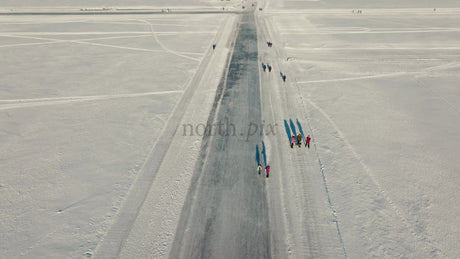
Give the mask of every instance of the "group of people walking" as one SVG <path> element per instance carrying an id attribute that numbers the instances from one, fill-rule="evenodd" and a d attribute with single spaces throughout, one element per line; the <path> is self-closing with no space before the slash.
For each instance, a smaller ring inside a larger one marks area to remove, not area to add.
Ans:
<path id="1" fill-rule="evenodd" d="M 302 139 L 303 139 L 302 135 L 299 133 L 297 136 L 297 137 L 293 135 L 291 138 L 291 148 L 293 148 L 294 144 L 296 144 L 300 147 L 302 143 Z M 311 138 L 310 135 L 308 135 L 305 140 L 305 147 L 311 148 L 310 147 Z"/>
<path id="2" fill-rule="evenodd" d="M 268 67 L 268 71 L 271 72 L 272 68 L 268 63 L 266 64 L 265 65 L 262 61 L 262 66 L 264 73 Z M 284 83 L 285 82 L 286 82 L 287 77 L 286 76 L 286 75 L 281 72 L 280 71 L 280 75 Z M 268 47 L 272 47 L 273 43 L 269 41 L 266 42 Z"/>
<path id="3" fill-rule="evenodd" d="M 264 64 L 262 61 L 262 66 L 264 73 L 268 67 L 268 71 L 271 72 L 272 68 L 272 66 L 271 65 L 267 63 L 268 64 Z"/>
<path id="4" fill-rule="evenodd" d="M 268 63 L 266 64 L 262 62 L 261 65 L 264 72 L 268 69 L 268 72 L 271 72 L 272 70 L 272 66 L 269 64 Z M 280 75 L 283 81 L 284 82 L 285 82 L 287 78 L 285 74 L 281 72 L 280 71 Z"/>
<path id="5" fill-rule="evenodd" d="M 270 170 L 270 165 L 267 164 L 265 168 L 266 176 L 268 179 Z M 262 165 L 259 163 L 257 170 L 259 175 L 260 175 L 263 169 Z"/>

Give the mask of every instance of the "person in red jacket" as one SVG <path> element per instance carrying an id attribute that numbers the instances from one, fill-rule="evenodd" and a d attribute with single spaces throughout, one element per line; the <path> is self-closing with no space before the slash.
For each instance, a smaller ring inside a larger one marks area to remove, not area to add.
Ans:
<path id="1" fill-rule="evenodd" d="M 306 139 L 305 146 L 306 147 L 310 148 L 310 145 L 311 139 L 309 134 Z"/>
<path id="2" fill-rule="evenodd" d="M 291 148 L 293 148 L 295 142 L 295 138 L 296 139 L 294 135 L 291 137 Z"/>
<path id="3" fill-rule="evenodd" d="M 269 177 L 270 167 L 267 163 L 266 169 L 265 167 L 266 171 L 266 177 L 268 178 Z"/>

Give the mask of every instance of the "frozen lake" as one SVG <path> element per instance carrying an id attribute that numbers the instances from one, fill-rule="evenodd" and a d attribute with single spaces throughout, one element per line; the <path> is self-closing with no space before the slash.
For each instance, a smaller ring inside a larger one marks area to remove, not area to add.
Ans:
<path id="1" fill-rule="evenodd" d="M 210 49 L 223 17 L 218 15 L 170 15 L 148 17 L 88 17 L 82 16 L 0 17 L 0 55 L 5 62 L 1 65 L 0 104 L 0 139 L 2 143 L 0 154 L 1 229 L 2 235 L 0 248 L 3 256 L 78 257 L 92 250 L 110 226 L 147 156 L 159 137 L 169 117 L 206 53 Z"/>
<path id="2" fill-rule="evenodd" d="M 231 98 L 236 111 L 256 110 L 242 119 L 229 116 L 241 126 L 256 121 L 277 126 L 276 134 L 260 136 L 273 172 L 269 179 L 256 178 L 255 168 L 241 169 L 254 158 L 233 161 L 226 172 L 237 170 L 247 180 L 230 190 L 250 205 L 266 194 L 268 216 L 266 228 L 249 220 L 247 231 L 235 231 L 235 238 L 252 233 L 249 229 L 265 229 L 271 236 L 258 244 L 274 257 L 368 258 L 372 257 L 455 258 L 460 252 L 459 244 L 460 226 L 454 221 L 459 212 L 460 165 L 457 160 L 460 153 L 460 19 L 460 4 L 453 0 L 433 1 L 387 1 L 380 3 L 365 1 L 287 1 L 259 1 L 254 15 L 257 28 L 258 62 L 270 63 L 275 70 L 270 73 L 259 70 L 260 102 Z M 69 258 L 103 257 L 108 251 L 122 258 L 145 257 L 165 258 L 180 252 L 170 250 L 180 245 L 176 234 L 187 231 L 189 236 L 199 236 L 205 240 L 216 235 L 201 228 L 181 228 L 180 220 L 202 219 L 183 214 L 193 177 L 200 174 L 197 164 L 216 165 L 227 155 L 225 149 L 237 143 L 235 138 L 209 138 L 209 144 L 219 140 L 208 153 L 201 134 L 187 136 L 176 130 L 186 123 L 194 126 L 206 123 L 211 112 L 233 111 L 224 104 L 230 99 L 216 98 L 218 86 L 239 69 L 228 70 L 234 46 L 242 47 L 234 42 L 241 15 L 233 13 L 176 14 L 172 13 L 145 15 L 0 15 L 0 132 L 0 253 L 7 258 Z M 156 1 L 152 4 L 140 1 L 112 1 L 109 7 L 197 10 L 241 9 L 240 3 L 213 1 Z M 39 1 L 3 1 L 0 10 L 51 10 L 106 6 L 106 1 Z M 249 217 L 234 199 L 231 208 L 215 209 L 220 221 L 238 225 L 238 217 Z M 312 148 L 291 149 L 287 140 L 294 131 L 313 136 Z M 206 204 L 213 204 L 204 184 L 198 189 L 203 207 L 194 210 L 207 212 Z M 255 141 L 242 147 L 234 157 L 253 154 Z M 201 250 L 230 255 L 217 246 Z M 239 81 L 231 87 L 254 87 L 252 83 Z M 207 168 L 205 179 L 211 179 L 216 167 Z M 246 185 L 252 181 L 268 181 L 251 188 Z M 231 233 L 230 225 L 214 227 Z M 280 77 L 280 72 L 288 75 L 285 84 Z M 222 196 L 215 184 L 211 192 Z M 267 47 L 266 41 L 274 42 L 272 48 Z M 257 153 L 262 146 L 257 139 Z"/>
<path id="3" fill-rule="evenodd" d="M 430 257 L 443 257 L 454 258 L 460 251 L 456 248 L 460 227 L 450 221 L 459 211 L 457 192 L 460 185 L 460 166 L 457 160 L 460 141 L 460 92 L 458 87 L 460 62 L 460 25 L 457 9 L 446 9 L 442 12 L 438 9 L 365 9 L 359 14 L 356 9 L 338 9 L 304 10 L 306 14 L 299 10 L 267 11 L 266 19 L 274 42 L 282 46 L 283 70 L 292 73 L 287 95 L 301 100 L 288 106 L 291 114 L 306 112 L 302 119 L 310 122 L 319 153 L 337 211 L 348 256 L 356 258 L 406 255 L 411 258 Z M 286 7 L 298 3 L 293 1 L 286 1 Z"/>

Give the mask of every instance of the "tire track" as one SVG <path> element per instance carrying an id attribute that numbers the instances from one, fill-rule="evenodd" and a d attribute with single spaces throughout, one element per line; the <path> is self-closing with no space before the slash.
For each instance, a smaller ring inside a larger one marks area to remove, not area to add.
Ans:
<path id="1" fill-rule="evenodd" d="M 248 138 L 236 130 L 236 134 L 208 136 L 204 136 L 201 154 L 202 161 L 197 164 L 187 200 L 183 209 L 170 256 L 172 258 L 271 258 L 267 200 L 265 192 L 265 179 L 255 173 L 254 151 L 261 142 L 261 137 L 257 134 Z M 235 125 L 235 129 L 243 129 L 250 123 L 261 124 L 260 93 L 258 77 L 256 29 L 253 14 L 244 14 L 241 19 L 239 30 L 227 76 L 222 79 L 215 101 L 213 109 L 208 120 L 208 124 L 227 119 Z"/>

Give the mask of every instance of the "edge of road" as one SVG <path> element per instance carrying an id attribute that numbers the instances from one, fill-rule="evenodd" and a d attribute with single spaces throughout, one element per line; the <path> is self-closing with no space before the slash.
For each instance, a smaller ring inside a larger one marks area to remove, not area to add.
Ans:
<path id="1" fill-rule="evenodd" d="M 334 210 L 327 192 L 327 186 L 317 185 L 312 183 L 325 183 L 320 173 L 322 169 L 316 159 L 316 144 L 313 143 L 315 149 L 308 155 L 302 151 L 289 148 L 284 133 L 280 132 L 281 135 L 271 139 L 266 139 L 267 149 L 274 165 L 273 179 L 267 187 L 269 205 L 272 243 L 272 254 L 276 257 L 288 256 L 311 258 L 324 257 L 347 258 L 338 227 L 338 223 L 333 214 Z M 259 62 L 269 63 L 273 65 L 274 69 L 268 76 L 261 72 L 262 98 L 271 105 L 261 107 L 264 119 L 277 121 L 299 119 L 311 131 L 311 122 L 305 114 L 296 113 L 295 105 L 300 105 L 306 113 L 306 108 L 295 92 L 299 91 L 295 75 L 290 76 L 284 84 L 277 73 L 288 71 L 291 65 L 285 61 L 286 55 L 282 49 L 283 41 L 274 36 L 278 33 L 275 26 L 271 25 L 271 14 L 260 13 L 256 20 L 259 30 Z M 274 42 L 274 46 L 268 51 L 264 40 Z M 272 144 L 281 148 L 271 148 Z M 289 149 L 289 153 L 283 153 L 285 149 Z M 285 197 L 295 197 L 291 199 Z"/>
<path id="2" fill-rule="evenodd" d="M 184 206 L 170 257 L 175 258 L 214 257 L 218 258 L 231 257 L 239 257 L 270 258 L 270 242 L 266 202 L 260 204 L 261 199 L 265 200 L 266 196 L 264 188 L 265 182 L 253 177 L 250 169 L 253 165 L 252 155 L 255 147 L 260 144 L 260 137 L 256 136 L 250 141 L 250 145 L 238 138 L 230 141 L 228 137 L 217 134 L 204 137 L 200 155 L 201 159 L 196 165 L 187 201 Z M 236 128 L 242 128 L 252 120 L 257 120 L 260 124 L 260 91 L 255 20 L 252 12 L 242 15 L 234 50 L 229 67 L 228 75 L 222 79 L 218 92 L 223 95 L 222 101 L 219 94 L 215 97 L 215 109 L 210 114 L 208 123 L 212 123 L 227 116 L 232 120 L 238 120 Z"/>
<path id="3" fill-rule="evenodd" d="M 224 18 L 213 42 L 209 42 L 209 49 L 205 54 L 192 78 L 188 82 L 184 92 L 170 116 L 161 134 L 157 139 L 140 171 L 138 177 L 131 187 L 114 223 L 95 249 L 95 258 L 111 258 L 136 256 L 141 258 L 141 250 L 147 257 L 160 257 L 169 255 L 169 245 L 172 241 L 177 223 L 193 171 L 189 171 L 198 158 L 199 148 L 201 144 L 201 136 L 177 136 L 176 133 L 181 125 L 195 121 L 204 121 L 211 108 L 215 91 L 220 80 L 230 53 L 229 48 L 229 41 L 233 35 L 237 15 L 226 13 L 227 17 Z M 213 51 L 211 47 L 214 42 L 219 47 Z M 146 243 L 153 244 L 146 247 Z M 171 219 L 176 219 L 176 224 Z M 142 245 L 142 250 L 138 247 Z"/>

